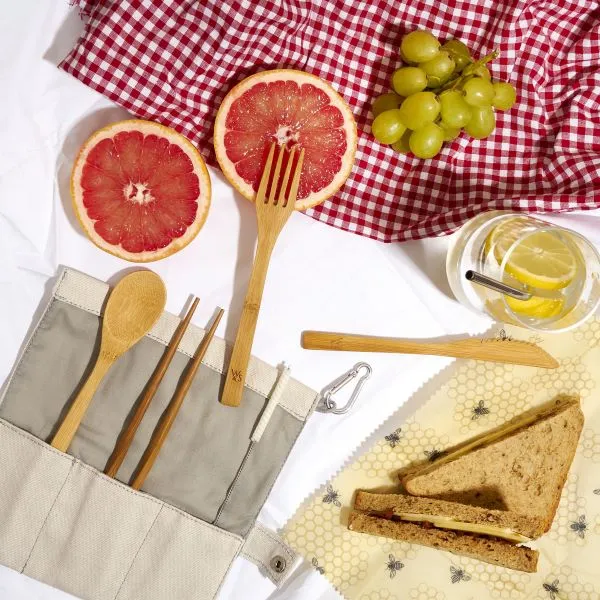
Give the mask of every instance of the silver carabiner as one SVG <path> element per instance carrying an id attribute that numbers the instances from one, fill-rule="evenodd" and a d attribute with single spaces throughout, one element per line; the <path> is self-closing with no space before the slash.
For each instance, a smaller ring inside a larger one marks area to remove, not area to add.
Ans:
<path id="1" fill-rule="evenodd" d="M 359 362 L 350 370 L 335 380 L 321 392 L 321 398 L 316 409 L 317 411 L 339 415 L 347 413 L 354 405 L 365 382 L 371 376 L 372 370 L 370 365 L 364 362 Z M 364 373 L 357 382 L 355 387 L 347 403 L 343 407 L 338 408 L 336 402 L 331 397 L 361 374 L 360 371 L 364 369 Z"/>

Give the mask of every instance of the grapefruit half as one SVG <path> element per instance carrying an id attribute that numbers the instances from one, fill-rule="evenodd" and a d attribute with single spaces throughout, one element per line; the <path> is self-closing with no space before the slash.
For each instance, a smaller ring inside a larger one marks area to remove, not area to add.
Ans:
<path id="1" fill-rule="evenodd" d="M 150 262 L 171 255 L 190 243 L 205 222 L 210 204 L 210 180 L 204 161 L 195 147 L 184 137 L 170 128 L 146 120 L 127 120 L 112 124 L 94 133 L 82 147 L 73 167 L 71 182 L 71 194 L 75 213 L 84 231 L 94 244 L 112 254 L 133 262 Z"/>
<path id="2" fill-rule="evenodd" d="M 353 164 L 357 141 L 356 123 L 348 105 L 330 85 L 316 76 L 301 71 L 285 70 L 264 71 L 249 77 L 235 86 L 224 99 L 217 114 L 214 131 L 214 143 L 217 160 L 226 178 L 247 199 L 254 200 L 270 145 L 274 141 L 289 148 L 294 145 L 306 150 L 295 209 L 300 210 L 319 204 L 337 192 L 349 175 Z"/>

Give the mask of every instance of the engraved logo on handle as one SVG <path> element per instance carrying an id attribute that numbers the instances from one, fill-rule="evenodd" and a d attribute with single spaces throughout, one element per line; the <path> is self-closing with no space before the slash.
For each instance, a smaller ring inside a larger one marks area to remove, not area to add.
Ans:
<path id="1" fill-rule="evenodd" d="M 233 380 L 238 383 L 242 381 L 242 374 L 241 370 L 232 369 L 231 372 Z"/>

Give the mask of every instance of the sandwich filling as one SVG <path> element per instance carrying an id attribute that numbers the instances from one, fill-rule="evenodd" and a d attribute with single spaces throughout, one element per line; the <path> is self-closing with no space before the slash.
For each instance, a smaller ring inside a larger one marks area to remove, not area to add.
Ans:
<path id="1" fill-rule="evenodd" d="M 395 513 L 392 511 L 369 511 L 369 515 L 397 522 L 404 521 L 414 522 L 422 524 L 424 528 L 432 527 L 451 530 L 460 531 L 481 535 L 504 539 L 516 543 L 523 543 L 530 542 L 531 538 L 525 536 L 509 528 L 504 528 L 486 524 L 472 523 L 457 520 L 452 517 L 412 513 Z"/>

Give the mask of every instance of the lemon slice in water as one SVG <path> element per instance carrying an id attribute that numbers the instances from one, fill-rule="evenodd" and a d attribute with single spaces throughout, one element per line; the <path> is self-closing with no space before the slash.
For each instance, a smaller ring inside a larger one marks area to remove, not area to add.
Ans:
<path id="1" fill-rule="evenodd" d="M 577 260 L 570 248 L 556 235 L 547 231 L 539 231 L 529 235 L 515 246 L 506 263 L 506 271 L 520 282 L 534 288 L 549 290 L 561 289 L 569 285 L 575 277 L 577 268 Z"/>
<path id="2" fill-rule="evenodd" d="M 539 319 L 548 319 L 559 315 L 563 309 L 564 303 L 564 299 L 560 298 L 547 298 L 536 296 L 531 297 L 529 300 L 519 300 L 509 296 L 505 296 L 506 303 L 512 311 L 523 316 Z"/>
<path id="3" fill-rule="evenodd" d="M 517 216 L 502 221 L 492 229 L 486 240 L 484 250 L 486 256 L 492 251 L 498 263 L 500 264 L 506 253 L 522 233 L 528 222 L 526 218 Z"/>

